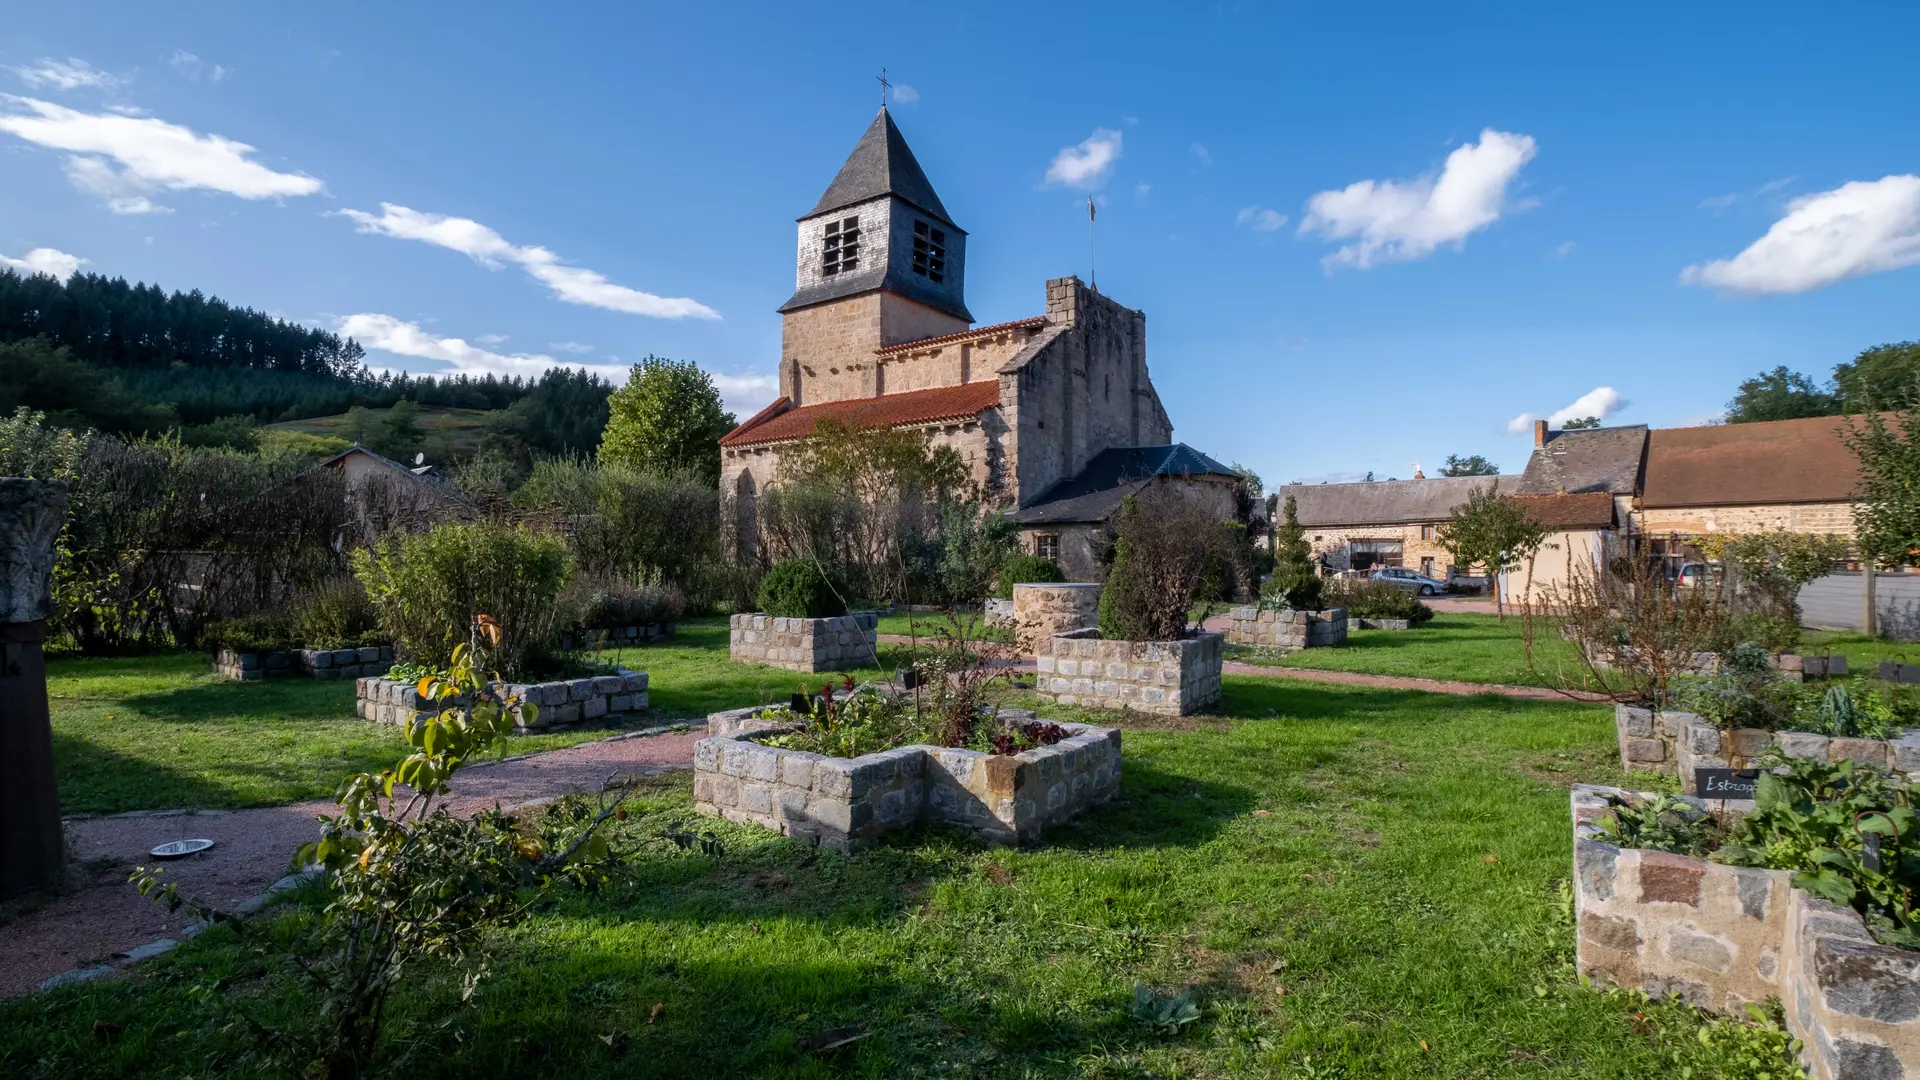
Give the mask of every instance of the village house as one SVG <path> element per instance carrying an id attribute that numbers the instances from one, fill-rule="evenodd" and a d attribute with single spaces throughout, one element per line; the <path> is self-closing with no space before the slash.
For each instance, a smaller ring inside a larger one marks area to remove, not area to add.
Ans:
<path id="1" fill-rule="evenodd" d="M 1527 465 L 1511 493 L 1532 519 L 1549 528 L 1548 537 L 1531 559 L 1504 575 L 1502 594 L 1519 603 L 1537 598 L 1556 587 L 1563 588 L 1577 567 L 1594 568 L 1632 532 L 1635 501 L 1640 489 L 1648 431 L 1645 425 L 1552 431 L 1543 419 L 1534 423 L 1534 447 Z"/>
<path id="2" fill-rule="evenodd" d="M 1288 485 L 1280 490 L 1282 505 L 1289 495 L 1296 500 L 1296 513 L 1314 553 L 1330 571 L 1368 571 L 1382 567 L 1406 567 L 1442 581 L 1470 572 L 1470 568 L 1453 566 L 1446 550 L 1439 543 L 1439 527 L 1448 520 L 1454 507 L 1465 502 L 1475 490 L 1497 483 L 1501 491 L 1512 491 L 1520 478 L 1516 476 L 1421 477 L 1415 479 L 1312 485 Z"/>
<path id="3" fill-rule="evenodd" d="M 1218 463 L 1172 443 L 1172 425 L 1147 370 L 1145 313 L 1124 307 L 1071 276 L 1046 282 L 1044 314 L 976 328 L 964 297 L 968 236 L 949 215 L 886 109 L 882 108 L 816 205 L 799 220 L 795 292 L 779 310 L 783 318 L 779 398 L 721 439 L 722 489 L 734 504 L 733 549 L 750 558 L 756 550 L 758 497 L 778 482 L 782 448 L 811 434 L 822 421 L 913 429 L 961 455 L 979 489 L 1020 520 L 1027 550 L 1058 550 L 1083 573 L 1079 532 L 1098 523 L 1022 512 L 1147 479 L 1139 463 L 1177 459 L 1212 492 Z M 1160 483 L 1180 482 L 1175 471 L 1147 471 Z M 1102 456 L 1120 449 L 1127 466 Z"/>

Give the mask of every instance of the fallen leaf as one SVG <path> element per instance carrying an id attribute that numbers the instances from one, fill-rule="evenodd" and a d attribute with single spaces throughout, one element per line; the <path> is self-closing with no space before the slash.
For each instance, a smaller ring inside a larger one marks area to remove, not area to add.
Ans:
<path id="1" fill-rule="evenodd" d="M 1262 817 L 1271 816 L 1272 812 L 1264 809 L 1257 809 L 1253 811 L 1253 816 Z"/>
<path id="2" fill-rule="evenodd" d="M 986 868 L 985 876 L 996 885 L 1010 885 L 1014 879 L 1013 874 L 1001 864 L 995 863 Z"/>
<path id="3" fill-rule="evenodd" d="M 608 1046 L 613 1055 L 617 1059 L 623 1058 L 629 1049 L 630 1039 L 627 1033 L 622 1031 L 605 1034 L 598 1036 L 601 1041 Z"/>
<path id="4" fill-rule="evenodd" d="M 1420 1045 L 1423 1052 L 1430 1050 L 1428 1044 L 1425 1040 L 1421 1040 Z"/>
<path id="5" fill-rule="evenodd" d="M 757 935 L 761 934 L 764 932 L 756 920 L 755 922 L 750 922 L 749 927 L 751 932 Z"/>
<path id="6" fill-rule="evenodd" d="M 648 1019 L 649 1025 L 653 1024 L 664 1014 L 666 1007 L 663 1002 L 657 1002 L 650 1008 Z"/>
<path id="7" fill-rule="evenodd" d="M 1498 857 L 1490 854 L 1483 856 L 1483 862 L 1490 864 L 1498 863 Z"/>

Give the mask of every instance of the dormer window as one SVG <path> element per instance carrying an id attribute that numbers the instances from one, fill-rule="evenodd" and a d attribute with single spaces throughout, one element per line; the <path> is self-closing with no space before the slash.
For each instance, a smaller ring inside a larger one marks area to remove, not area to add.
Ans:
<path id="1" fill-rule="evenodd" d="M 822 276 L 832 276 L 855 270 L 859 264 L 859 220 L 856 216 L 826 224 L 823 242 Z"/>
<path id="2" fill-rule="evenodd" d="M 915 220 L 912 271 L 937 283 L 944 281 L 946 250 L 946 236 L 943 230 L 932 226 L 928 222 Z"/>

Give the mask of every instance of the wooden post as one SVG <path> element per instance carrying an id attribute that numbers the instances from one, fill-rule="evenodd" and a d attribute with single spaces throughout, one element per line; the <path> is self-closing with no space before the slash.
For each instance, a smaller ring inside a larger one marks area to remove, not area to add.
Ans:
<path id="1" fill-rule="evenodd" d="M 1861 562 L 1861 570 L 1863 590 L 1862 629 L 1867 636 L 1878 636 L 1876 592 L 1876 578 L 1874 564 L 1870 557 L 1862 557 Z"/>
<path id="2" fill-rule="evenodd" d="M 64 521 L 67 500 L 66 485 L 21 478 L 0 478 L 0 900 L 56 887 L 62 882 L 65 854 L 51 736 L 43 650 L 55 539 Z"/>

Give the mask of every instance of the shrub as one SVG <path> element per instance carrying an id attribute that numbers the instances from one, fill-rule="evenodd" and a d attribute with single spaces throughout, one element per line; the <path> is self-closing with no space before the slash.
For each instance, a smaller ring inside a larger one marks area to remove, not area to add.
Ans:
<path id="1" fill-rule="evenodd" d="M 1364 578 L 1337 578 L 1329 583 L 1321 601 L 1327 608 L 1345 608 L 1350 616 L 1374 619 L 1406 619 L 1412 625 L 1420 625 L 1432 619 L 1434 612 L 1410 591 L 1387 583 Z"/>
<path id="2" fill-rule="evenodd" d="M 346 577 L 330 581 L 306 596 L 298 605 L 295 621 L 296 634 L 302 647 L 309 649 L 335 649 L 387 643 L 374 608 L 363 587 L 357 579 Z"/>
<path id="3" fill-rule="evenodd" d="M 614 629 L 632 626 L 658 625 L 678 621 L 686 605 L 680 590 L 672 585 L 618 578 L 603 578 L 587 583 L 581 618 L 581 625 L 589 629 Z"/>
<path id="4" fill-rule="evenodd" d="M 1004 561 L 999 571 L 996 595 L 999 599 L 1010 600 L 1014 584 L 1058 583 L 1067 581 L 1067 577 L 1056 563 L 1036 555 L 1018 554 Z"/>
<path id="5" fill-rule="evenodd" d="M 1155 500 L 1145 509 L 1130 495 L 1123 506 L 1113 564 L 1101 595 L 1099 627 L 1104 638 L 1135 641 L 1165 641 L 1183 637 L 1192 605 L 1201 595 L 1210 569 L 1235 556 L 1234 539 L 1228 523 L 1209 514 L 1204 508 L 1176 497 Z"/>
<path id="6" fill-rule="evenodd" d="M 1789 650 L 1799 645 L 1801 638 L 1801 628 L 1797 618 L 1764 611 L 1748 611 L 1728 615 L 1717 651 L 1726 654 L 1743 643 L 1753 643 L 1762 646 L 1769 652 L 1779 652 Z"/>
<path id="7" fill-rule="evenodd" d="M 226 649 L 241 653 L 286 651 L 301 648 L 301 639 L 293 619 L 286 615 L 254 615 L 209 623 L 200 634 L 199 647 L 214 654 Z"/>
<path id="8" fill-rule="evenodd" d="M 1261 592 L 1261 606 L 1271 609 L 1316 610 L 1322 607 L 1324 584 L 1312 560 L 1310 544 L 1306 539 L 1304 526 L 1298 520 L 1296 498 L 1289 494 L 1284 501 L 1284 520 L 1274 534 L 1274 563 L 1272 573 Z"/>
<path id="9" fill-rule="evenodd" d="M 562 626 L 558 596 L 573 573 L 573 560 L 561 538 L 522 526 L 510 528 L 488 523 L 446 523 L 422 534 L 388 536 L 373 549 L 354 552 L 354 568 L 381 622 L 406 659 L 435 666 L 449 664 L 455 647 L 476 640 L 476 616 L 487 615 L 499 626 L 498 642 L 488 649 L 484 661 L 508 677 L 532 674 L 551 665 Z"/>
<path id="10" fill-rule="evenodd" d="M 777 564 L 771 568 L 762 580 L 758 596 L 760 611 L 778 617 L 825 618 L 846 614 L 846 606 L 840 592 L 824 572 L 811 560 L 792 559 Z"/>

